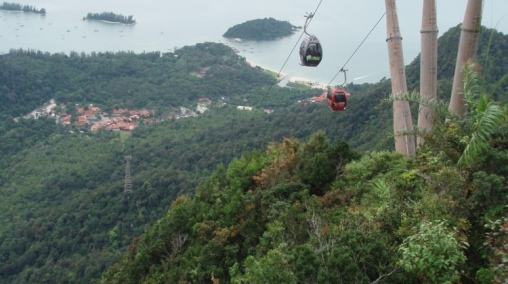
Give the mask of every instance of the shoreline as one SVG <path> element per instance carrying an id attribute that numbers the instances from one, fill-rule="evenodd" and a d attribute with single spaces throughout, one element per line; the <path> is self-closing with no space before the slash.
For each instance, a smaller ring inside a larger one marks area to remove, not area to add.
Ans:
<path id="1" fill-rule="evenodd" d="M 131 23 L 127 23 L 111 21 L 104 20 L 98 19 L 88 18 L 84 17 L 83 20 L 84 21 L 97 21 L 109 24 L 115 24 L 128 26 L 132 26 L 137 24 L 137 22 Z"/>
<path id="2" fill-rule="evenodd" d="M 322 82 L 312 80 L 300 77 L 290 77 L 289 80 L 289 82 L 294 83 L 306 85 L 312 88 L 325 89 L 327 89 L 327 84 L 326 84 Z"/>
<path id="3" fill-rule="evenodd" d="M 264 70 L 266 70 L 274 73 L 278 75 L 277 80 L 281 81 L 288 76 L 286 75 L 288 74 L 280 72 L 282 73 L 279 74 L 279 72 L 269 68 L 264 67 L 246 59 L 246 61 L 250 66 L 254 67 L 258 67 Z"/>
<path id="4" fill-rule="evenodd" d="M 272 72 L 276 74 L 279 74 L 277 80 L 278 80 L 280 84 L 281 82 L 286 80 L 287 82 L 305 85 L 310 87 L 313 88 L 321 89 L 325 89 L 327 88 L 327 84 L 317 81 L 301 77 L 288 77 L 288 73 L 283 73 L 281 72 L 280 74 L 276 71 L 269 68 L 264 67 L 246 59 L 246 61 L 250 66 L 254 67 L 258 67 L 264 70 L 266 70 Z"/>

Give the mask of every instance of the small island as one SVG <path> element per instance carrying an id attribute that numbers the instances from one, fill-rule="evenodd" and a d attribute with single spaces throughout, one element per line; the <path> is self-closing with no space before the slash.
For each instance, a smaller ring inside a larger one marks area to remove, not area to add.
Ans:
<path id="1" fill-rule="evenodd" d="M 21 4 L 4 2 L 0 6 L 0 10 L 14 11 L 18 11 L 34 13 L 46 15 L 46 11 L 44 8 L 38 9 L 35 8 L 35 7 L 27 5 L 22 6 Z"/>
<path id="2" fill-rule="evenodd" d="M 111 12 L 104 12 L 100 13 L 88 13 L 86 17 L 83 18 L 83 20 L 96 20 L 108 22 L 127 24 L 131 25 L 136 24 L 136 21 L 134 20 L 132 15 L 128 16 L 127 17 L 120 14 L 116 14 Z"/>
<path id="3" fill-rule="evenodd" d="M 271 18 L 266 18 L 262 19 L 251 20 L 234 26 L 228 29 L 227 31 L 223 36 L 227 38 L 232 38 L 244 40 L 271 40 L 291 35 L 298 29 L 301 28 L 292 25 L 287 21 L 281 21 Z"/>

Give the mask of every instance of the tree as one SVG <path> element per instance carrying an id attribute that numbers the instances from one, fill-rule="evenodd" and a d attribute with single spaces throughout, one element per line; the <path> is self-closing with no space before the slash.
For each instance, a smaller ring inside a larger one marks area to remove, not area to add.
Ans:
<path id="1" fill-rule="evenodd" d="M 433 222 L 423 222 L 420 226 L 415 234 L 405 239 L 399 250 L 403 256 L 399 262 L 402 267 L 407 271 L 416 274 L 422 283 L 456 283 L 459 279 L 459 266 L 465 262 L 466 258 L 462 250 L 467 247 L 467 243 L 458 241 L 455 237 L 456 230 L 446 228 L 445 222 L 431 223 Z"/>
<path id="2" fill-rule="evenodd" d="M 506 109 L 491 100 L 490 96 L 480 91 L 478 80 L 478 76 L 473 63 L 470 62 L 464 67 L 462 72 L 464 76 L 463 82 L 464 98 L 467 104 L 469 111 L 467 115 L 467 126 L 471 132 L 465 138 L 466 146 L 458 162 L 459 166 L 468 165 L 477 159 L 488 150 L 490 142 L 495 134 L 499 132 L 501 126 L 505 126 L 507 118 L 507 114 Z"/>

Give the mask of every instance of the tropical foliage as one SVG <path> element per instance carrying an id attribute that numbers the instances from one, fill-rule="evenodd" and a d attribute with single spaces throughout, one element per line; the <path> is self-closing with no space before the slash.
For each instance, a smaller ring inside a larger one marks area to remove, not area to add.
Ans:
<path id="1" fill-rule="evenodd" d="M 269 145 L 264 153 L 244 154 L 242 158 L 233 161 L 226 170 L 220 166 L 206 182 L 201 185 L 193 197 L 181 197 L 174 202 L 171 210 L 146 233 L 131 244 L 125 257 L 103 276 L 102 283 L 202 283 L 378 283 L 383 280 L 389 283 L 456 283 L 477 278 L 479 270 L 483 280 L 496 273 L 500 266 L 490 266 L 488 262 L 499 263 L 501 238 L 487 233 L 485 218 L 500 218 L 506 215 L 507 172 L 500 167 L 508 161 L 503 152 L 508 140 L 489 150 L 490 154 L 505 156 L 492 167 L 477 167 L 464 170 L 455 166 L 456 162 L 436 148 L 437 155 L 429 155 L 429 151 L 420 151 L 413 162 L 398 154 L 387 152 L 376 152 L 360 156 L 349 149 L 345 143 L 330 144 L 321 132 L 305 143 L 290 139 Z M 488 239 L 497 250 L 492 250 L 483 244 Z"/>

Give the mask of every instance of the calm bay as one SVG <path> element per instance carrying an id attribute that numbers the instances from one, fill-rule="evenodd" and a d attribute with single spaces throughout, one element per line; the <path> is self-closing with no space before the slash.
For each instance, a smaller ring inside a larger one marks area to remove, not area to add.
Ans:
<path id="1" fill-rule="evenodd" d="M 238 50 L 239 54 L 255 64 L 296 77 L 300 77 L 325 83 L 340 84 L 344 79 L 341 75 L 330 81 L 351 56 L 348 66 L 348 82 L 375 82 L 389 75 L 386 42 L 385 20 L 381 19 L 378 26 L 374 27 L 385 11 L 383 1 L 362 0 L 352 1 L 343 0 L 339 1 L 267 0 L 250 1 L 218 0 L 214 1 L 198 0 L 189 0 L 181 3 L 156 0 L 139 1 L 99 0 L 81 1 L 47 0 L 43 1 L 27 0 L 19 3 L 47 9 L 46 16 L 20 12 L 0 11 L 0 53 L 6 53 L 11 49 L 30 49 L 53 53 L 123 51 L 132 51 L 137 53 L 157 51 L 168 52 L 180 47 L 208 41 L 224 43 Z M 221 36 L 229 27 L 254 19 L 272 17 L 278 20 L 289 21 L 292 25 L 301 26 L 305 23 L 304 13 L 314 12 L 318 8 L 317 12 L 309 27 L 308 31 L 319 38 L 324 48 L 324 58 L 318 69 L 299 66 L 298 47 L 290 54 L 293 48 L 298 45 L 301 32 L 279 40 L 252 42 L 238 42 L 226 39 Z M 406 65 L 418 55 L 420 46 L 421 1 L 405 1 L 398 2 L 398 7 Z M 438 3 L 438 24 L 441 34 L 462 21 L 467 0 L 450 0 L 445 3 Z M 502 32 L 508 31 L 508 20 L 503 21 L 502 10 L 507 11 L 508 3 L 497 0 L 486 0 L 483 22 L 485 26 L 496 27 Z M 83 17 L 88 13 L 112 12 L 126 16 L 133 15 L 138 24 L 130 26 L 96 21 L 82 21 Z M 360 45 L 371 29 L 373 33 Z"/>

